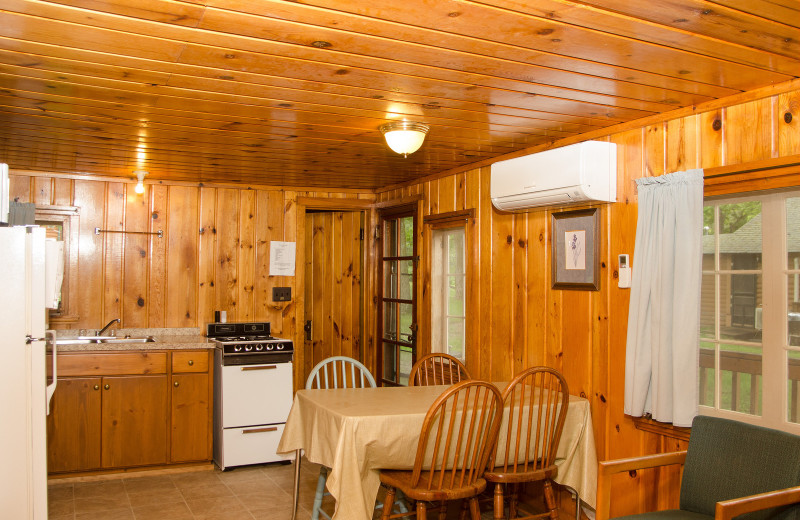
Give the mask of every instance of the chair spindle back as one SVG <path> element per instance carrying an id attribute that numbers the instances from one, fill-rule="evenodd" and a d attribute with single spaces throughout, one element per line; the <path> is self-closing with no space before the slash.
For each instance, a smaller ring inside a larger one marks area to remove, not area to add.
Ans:
<path id="1" fill-rule="evenodd" d="M 343 356 L 335 356 L 323 360 L 314 367 L 306 382 L 306 389 L 355 388 L 376 387 L 374 378 L 366 367 L 357 360 Z"/>
<path id="2" fill-rule="evenodd" d="M 409 376 L 409 386 L 416 386 L 449 385 L 465 380 L 472 379 L 463 363 L 452 355 L 441 353 L 435 353 L 426 355 L 419 359 L 412 369 Z"/>

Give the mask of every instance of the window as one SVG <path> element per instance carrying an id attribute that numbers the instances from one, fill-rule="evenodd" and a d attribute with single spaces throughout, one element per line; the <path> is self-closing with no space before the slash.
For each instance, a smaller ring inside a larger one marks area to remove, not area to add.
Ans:
<path id="1" fill-rule="evenodd" d="M 699 385 L 701 413 L 724 416 L 790 431 L 800 432 L 800 192 L 791 192 L 707 201 L 704 210 L 703 267 Z"/>
<path id="2" fill-rule="evenodd" d="M 431 256 L 431 351 L 436 352 L 445 352 L 465 362 L 466 318 L 466 268 L 465 227 L 463 223 L 457 227 L 433 229 L 431 240 L 432 245 Z"/>
<path id="3" fill-rule="evenodd" d="M 58 309 L 49 309 L 49 321 L 51 325 L 57 323 L 76 323 L 79 318 L 75 313 L 74 306 L 70 307 L 70 296 L 77 283 L 78 225 L 78 208 L 71 206 L 43 206 L 37 205 L 35 212 L 35 223 L 46 229 L 46 236 L 64 242 L 64 270 Z"/>
<path id="4" fill-rule="evenodd" d="M 388 385 L 407 385 L 410 371 L 416 359 L 416 263 L 417 259 L 416 246 L 416 221 L 413 208 L 389 213 L 382 214 L 381 227 L 381 250 L 380 275 L 382 279 L 379 312 L 379 335 L 382 345 L 379 351 L 380 383 Z"/>

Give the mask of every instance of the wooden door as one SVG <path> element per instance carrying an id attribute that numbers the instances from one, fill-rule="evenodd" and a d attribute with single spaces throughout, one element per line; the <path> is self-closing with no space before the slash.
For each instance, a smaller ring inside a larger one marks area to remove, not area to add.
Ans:
<path id="1" fill-rule="evenodd" d="M 167 462 L 168 383 L 166 374 L 156 376 L 130 376 L 104 377 L 102 381 L 103 394 L 102 401 L 102 467 L 120 467 L 159 464 Z"/>
<path id="2" fill-rule="evenodd" d="M 209 378 L 208 373 L 199 373 L 195 374 L 177 374 L 172 376 L 171 437 L 171 462 L 177 462 L 207 460 L 211 458 L 211 450 L 209 422 Z"/>
<path id="3" fill-rule="evenodd" d="M 363 256 L 362 215 L 360 211 L 337 212 L 325 211 L 315 212 L 307 211 L 305 226 L 305 274 L 304 300 L 306 335 L 304 345 L 304 382 L 314 365 L 331 356 L 348 356 L 363 362 L 362 341 L 362 288 Z"/>
<path id="4" fill-rule="evenodd" d="M 51 404 L 51 412 L 47 419 L 48 455 L 48 471 L 53 472 L 78 471 L 101 468 L 101 378 L 77 378 L 69 377 L 60 379 Z"/>

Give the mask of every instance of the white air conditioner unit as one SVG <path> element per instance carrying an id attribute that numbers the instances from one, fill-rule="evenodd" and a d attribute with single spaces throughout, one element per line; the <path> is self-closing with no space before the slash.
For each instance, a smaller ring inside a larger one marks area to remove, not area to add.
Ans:
<path id="1" fill-rule="evenodd" d="M 583 203 L 597 201 L 616 202 L 616 144 L 597 141 L 589 141 L 581 143 L 495 163 L 491 167 L 491 200 L 496 208 L 506 211 L 518 211 L 541 206 Z"/>

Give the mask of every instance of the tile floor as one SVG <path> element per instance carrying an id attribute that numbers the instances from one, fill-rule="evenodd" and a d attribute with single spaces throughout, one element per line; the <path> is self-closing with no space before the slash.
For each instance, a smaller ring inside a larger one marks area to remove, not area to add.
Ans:
<path id="1" fill-rule="evenodd" d="M 128 474 L 89 481 L 51 480 L 49 484 L 49 520 L 196 520 L 251 520 L 255 519 L 286 520 L 291 519 L 293 472 L 293 464 L 267 464 L 238 468 L 224 472 L 216 469 L 167 474 Z M 301 466 L 300 496 L 297 519 L 309 520 L 319 467 L 305 461 Z M 334 502 L 329 496 L 323 504 L 326 511 L 332 512 Z"/>
<path id="2" fill-rule="evenodd" d="M 206 469 L 167 474 L 147 472 L 111 475 L 86 479 L 56 479 L 50 481 L 48 493 L 49 520 L 291 520 L 294 465 L 277 463 L 236 468 L 225 472 Z M 301 465 L 300 493 L 297 520 L 309 520 L 320 467 L 305 460 Z M 486 504 L 482 509 L 482 519 L 492 519 L 491 504 Z M 332 514 L 334 505 L 332 498 L 326 497 L 322 508 Z M 448 518 L 458 518 L 458 508 L 449 507 Z M 378 510 L 374 518 L 381 517 Z"/>

